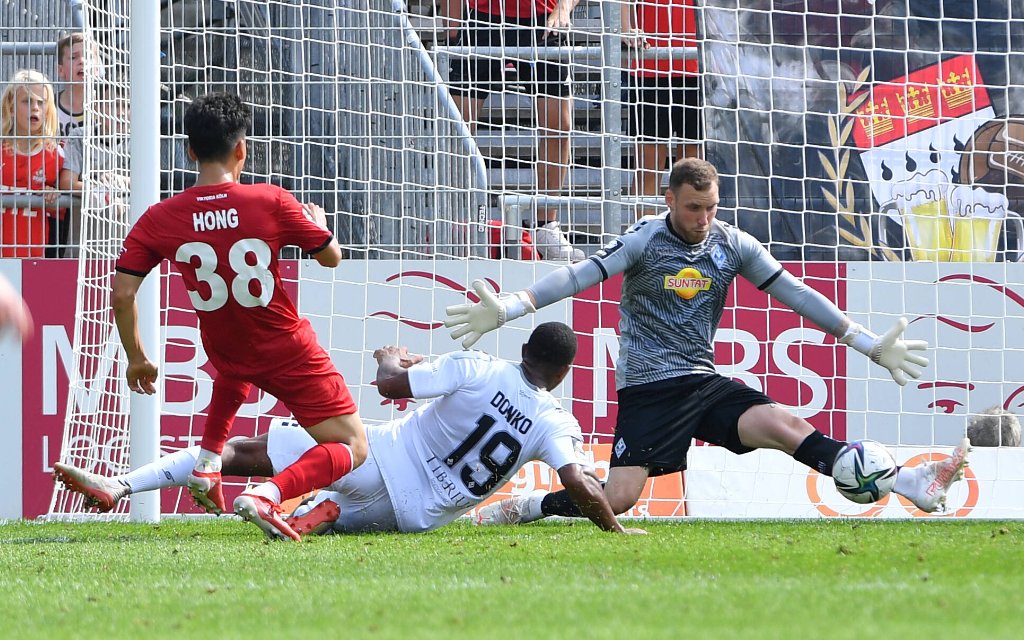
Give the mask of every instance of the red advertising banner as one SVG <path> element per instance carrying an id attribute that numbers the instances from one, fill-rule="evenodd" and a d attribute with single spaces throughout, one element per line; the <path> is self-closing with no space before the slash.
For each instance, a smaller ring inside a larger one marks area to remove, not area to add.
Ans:
<path id="1" fill-rule="evenodd" d="M 735 282 L 716 337 L 715 354 L 719 371 L 765 393 L 809 420 L 817 429 L 838 439 L 845 439 L 845 355 L 834 339 L 781 304 L 773 301 L 747 281 L 739 277 Z M 580 294 L 573 302 L 573 324 L 579 339 L 579 351 L 572 377 L 574 396 L 572 411 L 579 420 L 586 435 L 591 434 L 599 441 L 609 442 L 614 430 L 616 413 L 614 369 L 618 348 L 618 304 L 622 278 L 617 276 Z M 831 263 L 787 264 L 790 271 L 842 308 L 846 305 L 845 265 Z"/>
<path id="2" fill-rule="evenodd" d="M 32 339 L 23 345 L 23 517 L 32 518 L 47 513 L 53 490 L 52 466 L 59 458 L 69 386 L 68 372 L 73 364 L 71 349 L 73 340 L 78 262 L 73 260 L 26 261 L 22 269 L 23 295 L 32 310 L 37 329 Z M 164 408 L 161 425 L 161 451 L 165 453 L 197 444 L 202 432 L 202 421 L 209 404 L 214 369 L 205 359 L 194 314 L 180 277 L 175 273 L 163 279 L 161 329 L 166 346 L 161 365 L 164 395 Z M 268 428 L 270 416 L 287 416 L 287 410 L 272 397 L 254 392 L 235 420 L 231 435 L 253 435 Z M 178 490 L 167 490 L 162 497 L 162 513 L 198 512 L 189 499 L 180 499 Z M 290 295 L 296 296 L 297 261 L 281 261 L 282 277 Z M 96 442 L 92 444 L 98 461 L 109 455 L 109 443 Z M 82 373 L 91 389 L 97 372 L 86 370 Z M 241 490 L 239 485 L 226 490 L 229 502 Z"/>

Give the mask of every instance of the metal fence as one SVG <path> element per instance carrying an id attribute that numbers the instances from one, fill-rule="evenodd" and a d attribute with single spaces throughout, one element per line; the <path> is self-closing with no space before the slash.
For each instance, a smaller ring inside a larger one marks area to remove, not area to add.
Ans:
<path id="1" fill-rule="evenodd" d="M 254 106 L 255 130 L 250 139 L 250 174 L 288 187 L 301 199 L 315 200 L 336 216 L 336 232 L 341 242 L 354 249 L 355 256 L 379 258 L 482 255 L 485 249 L 482 221 L 486 202 L 486 174 L 482 157 L 398 0 L 358 0 L 340 5 L 332 0 L 308 0 L 300 5 L 244 1 L 190 11 L 182 4 L 165 13 L 164 27 L 165 74 L 169 92 L 164 132 L 177 142 L 165 148 L 165 165 L 175 167 L 164 184 L 177 190 L 187 183 L 188 166 L 183 157 L 178 117 L 191 97 L 212 89 L 236 90 Z"/>

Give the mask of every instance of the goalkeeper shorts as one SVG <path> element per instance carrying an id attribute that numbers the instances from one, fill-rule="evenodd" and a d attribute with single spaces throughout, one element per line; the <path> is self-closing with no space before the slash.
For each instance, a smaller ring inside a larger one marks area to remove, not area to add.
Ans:
<path id="1" fill-rule="evenodd" d="M 752 406 L 774 403 L 766 395 L 743 384 L 717 374 L 693 374 L 624 388 L 618 390 L 618 414 L 609 467 L 635 466 L 646 467 L 652 477 L 685 470 L 686 456 L 693 438 L 720 445 L 737 454 L 753 451 L 740 442 L 738 431 L 738 418 Z"/>

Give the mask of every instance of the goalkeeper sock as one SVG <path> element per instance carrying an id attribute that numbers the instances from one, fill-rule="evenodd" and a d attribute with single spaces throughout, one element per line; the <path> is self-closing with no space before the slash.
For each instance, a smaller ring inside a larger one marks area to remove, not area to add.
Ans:
<path id="1" fill-rule="evenodd" d="M 204 449 L 219 456 L 228 438 L 235 415 L 248 396 L 251 387 L 250 383 L 230 377 L 218 376 L 214 383 L 208 412 L 200 445 Z"/>
<path id="2" fill-rule="evenodd" d="M 806 437 L 793 454 L 793 458 L 824 475 L 831 476 L 834 462 L 839 453 L 846 444 L 828 437 L 818 431 L 814 431 Z"/>
<path id="3" fill-rule="evenodd" d="M 549 493 L 543 497 L 540 506 L 541 513 L 545 516 L 584 517 L 579 508 L 571 498 L 566 490 L 560 490 L 560 491 Z"/>
<path id="4" fill-rule="evenodd" d="M 314 490 L 325 488 L 332 484 L 352 470 L 352 453 L 347 444 L 335 443 L 321 443 L 304 453 L 297 461 L 268 480 L 279 489 L 281 501 L 301 496 Z"/>
<path id="5" fill-rule="evenodd" d="M 132 493 L 166 488 L 176 486 L 184 486 L 187 478 L 193 469 L 199 453 L 199 447 L 190 447 L 162 457 L 153 463 L 147 464 L 125 475 L 115 478 L 127 485 Z"/>

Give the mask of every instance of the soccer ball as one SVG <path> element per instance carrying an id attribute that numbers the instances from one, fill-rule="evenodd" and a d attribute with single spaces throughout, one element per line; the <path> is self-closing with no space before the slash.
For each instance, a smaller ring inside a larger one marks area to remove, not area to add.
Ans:
<path id="1" fill-rule="evenodd" d="M 878 442 L 870 440 L 859 440 L 848 443 L 838 455 L 833 466 L 833 479 L 837 489 L 843 496 L 852 501 L 861 504 L 878 501 L 890 493 L 895 483 L 898 469 L 896 462 L 886 448 Z"/>

